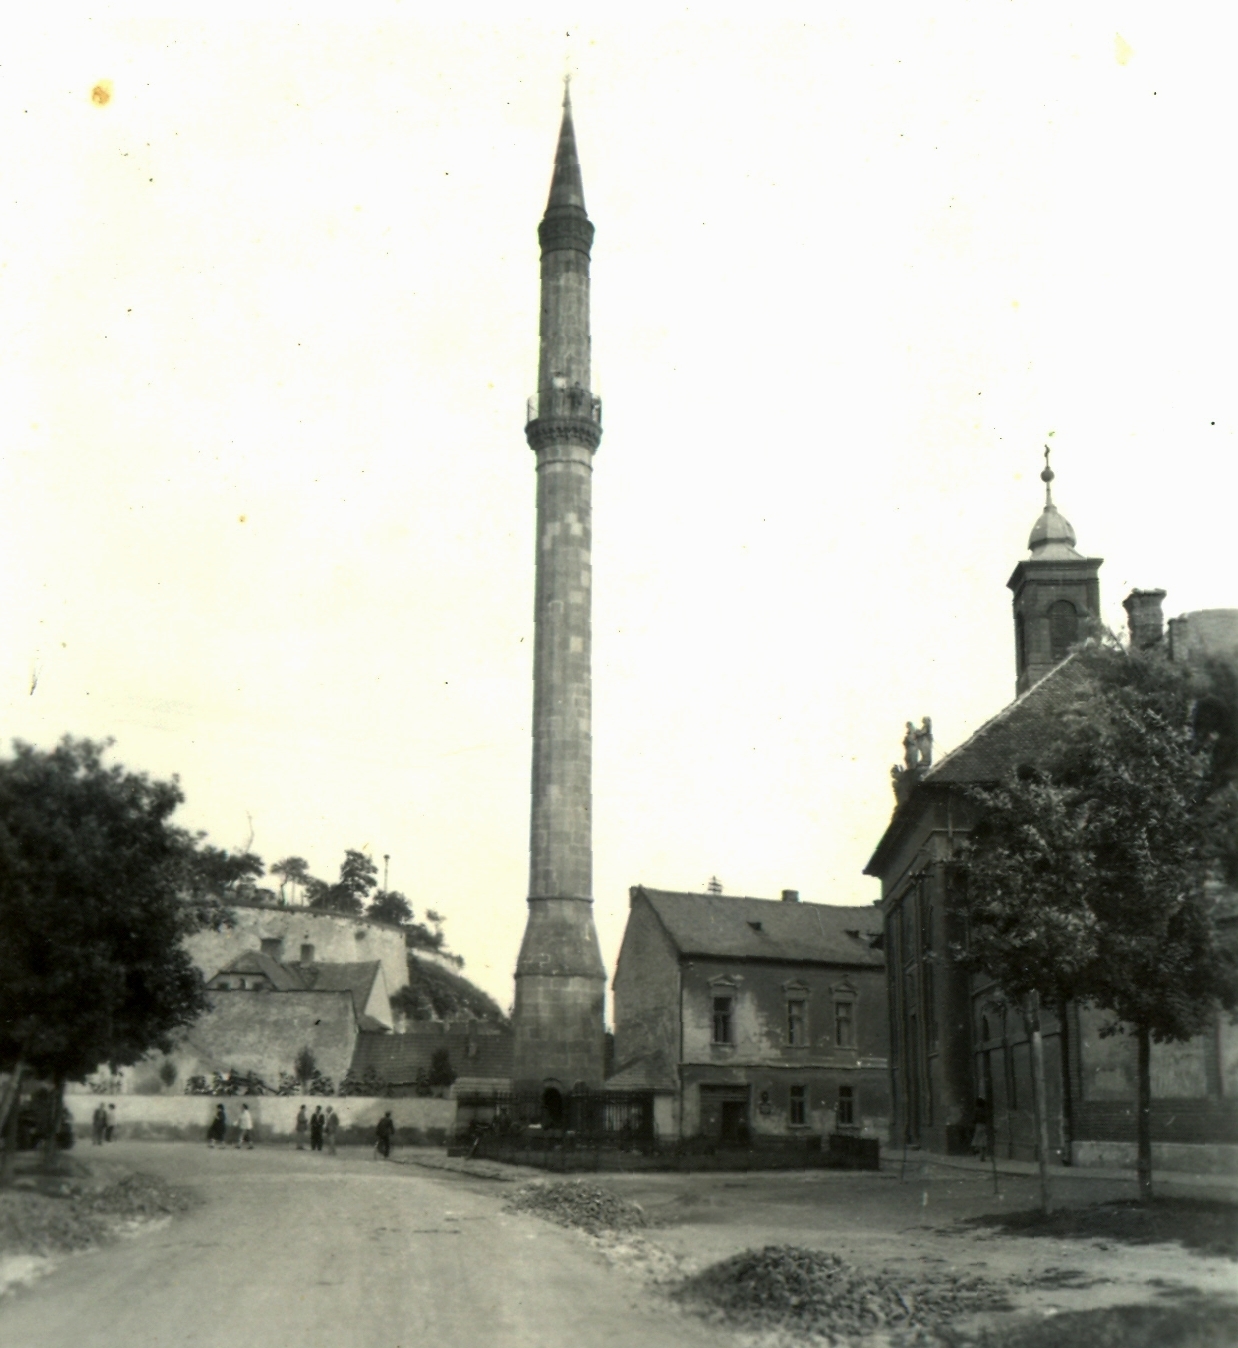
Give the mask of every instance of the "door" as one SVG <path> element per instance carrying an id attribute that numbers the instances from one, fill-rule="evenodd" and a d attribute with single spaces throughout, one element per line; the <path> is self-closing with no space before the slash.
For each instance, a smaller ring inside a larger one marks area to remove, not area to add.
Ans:
<path id="1" fill-rule="evenodd" d="M 721 1107 L 721 1141 L 736 1144 L 746 1140 L 747 1126 L 747 1100 L 722 1100 Z"/>

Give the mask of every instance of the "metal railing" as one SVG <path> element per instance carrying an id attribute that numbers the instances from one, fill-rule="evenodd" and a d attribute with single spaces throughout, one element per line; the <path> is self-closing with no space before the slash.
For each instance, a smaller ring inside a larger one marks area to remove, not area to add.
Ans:
<path id="1" fill-rule="evenodd" d="M 526 406 L 526 422 L 531 423 L 540 419 L 561 418 L 586 419 L 601 427 L 602 415 L 601 399 L 578 385 L 565 388 L 553 388 L 529 397 Z"/>
<path id="2" fill-rule="evenodd" d="M 653 1098 L 652 1090 L 618 1091 L 578 1089 L 560 1096 L 558 1092 L 464 1092 L 456 1096 L 458 1139 L 484 1132 L 507 1137 L 520 1136 L 531 1142 L 541 1137 L 595 1143 L 652 1142 L 654 1137 Z"/>

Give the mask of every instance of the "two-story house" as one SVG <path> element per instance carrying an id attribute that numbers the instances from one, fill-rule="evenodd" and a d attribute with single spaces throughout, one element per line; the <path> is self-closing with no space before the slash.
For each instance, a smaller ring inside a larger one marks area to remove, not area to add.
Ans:
<path id="1" fill-rule="evenodd" d="M 804 903 L 789 889 L 780 901 L 712 894 L 675 893 L 634 886 L 630 891 L 630 910 L 614 978 L 615 1071 L 606 1086 L 654 1089 L 659 1134 L 736 1141 L 749 1137 L 824 1134 L 837 1130 L 885 1137 L 889 1118 L 887 999 L 880 916 L 872 909 Z"/>

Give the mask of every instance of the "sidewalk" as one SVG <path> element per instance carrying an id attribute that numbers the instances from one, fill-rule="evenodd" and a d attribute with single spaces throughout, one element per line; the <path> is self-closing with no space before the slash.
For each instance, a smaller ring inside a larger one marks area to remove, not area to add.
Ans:
<path id="1" fill-rule="evenodd" d="M 1238 1175 L 1194 1174 L 1187 1172 L 1161 1169 L 1153 1172 L 1153 1192 L 1164 1193 L 1166 1188 L 1187 1191 L 1191 1194 L 1238 1202 Z M 1091 1166 L 1067 1166 L 1053 1162 L 1049 1167 L 1050 1185 L 1088 1181 L 1125 1182 L 1130 1184 L 1133 1194 L 1138 1182 L 1134 1170 Z M 906 1154 L 906 1168 L 909 1173 L 921 1172 L 927 1165 L 988 1175 L 992 1173 L 994 1163 L 969 1156 L 948 1155 L 909 1149 Z M 1037 1178 L 1040 1171 L 1037 1162 L 998 1159 L 996 1167 L 998 1175 Z M 898 1172 L 903 1165 L 903 1152 L 891 1149 L 882 1151 L 881 1170 Z"/>

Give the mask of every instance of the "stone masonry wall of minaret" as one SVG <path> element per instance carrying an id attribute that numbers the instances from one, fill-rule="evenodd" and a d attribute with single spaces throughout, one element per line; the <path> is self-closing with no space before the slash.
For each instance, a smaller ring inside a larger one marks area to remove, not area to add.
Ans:
<path id="1" fill-rule="evenodd" d="M 566 100 L 549 204 L 541 225 L 541 301 L 538 394 L 525 432 L 537 459 L 537 504 L 532 785 L 528 922 L 516 969 L 514 1080 L 521 1086 L 600 1084 L 603 1068 L 605 974 L 592 916 L 591 559 L 592 458 L 600 440 L 600 407 L 590 388 L 589 267 L 593 230 L 585 211 L 570 108 Z"/>

